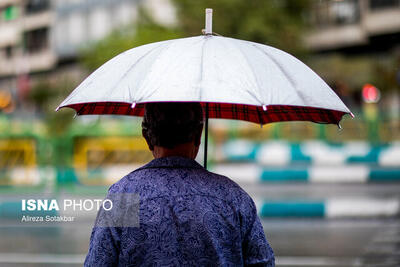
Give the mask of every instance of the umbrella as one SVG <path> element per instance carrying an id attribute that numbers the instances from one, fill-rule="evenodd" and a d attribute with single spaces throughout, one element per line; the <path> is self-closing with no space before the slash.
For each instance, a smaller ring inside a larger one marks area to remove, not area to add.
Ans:
<path id="1" fill-rule="evenodd" d="M 242 120 L 257 123 L 261 125 L 272 122 L 287 121 L 310 121 L 318 123 L 330 123 L 338 125 L 343 115 L 352 113 L 334 92 L 316 73 L 295 57 L 283 51 L 267 45 L 236 39 L 214 35 L 212 31 L 212 9 L 206 9 L 206 28 L 200 36 L 163 41 L 140 46 L 126 51 L 113 58 L 100 67 L 84 80 L 55 110 L 66 107 L 75 109 L 77 115 L 106 114 L 142 116 L 144 112 L 144 103 L 153 102 L 201 102 L 205 111 L 205 168 L 207 163 L 208 118 L 220 118 Z"/>

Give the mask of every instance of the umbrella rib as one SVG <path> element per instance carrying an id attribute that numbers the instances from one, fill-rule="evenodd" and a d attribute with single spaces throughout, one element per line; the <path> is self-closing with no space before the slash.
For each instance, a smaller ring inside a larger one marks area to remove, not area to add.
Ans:
<path id="1" fill-rule="evenodd" d="M 158 60 L 157 58 L 156 61 L 155 59 L 149 68 L 150 71 L 147 72 L 146 77 L 142 80 L 146 80 L 146 79 L 150 74 L 152 72 L 151 70 L 155 64 Z M 150 98 L 158 91 L 154 90 L 153 91 L 149 93 L 146 97 L 146 98 Z M 163 50 L 169 49 L 168 48 L 172 45 L 173 45 L 172 41 L 168 46 L 164 47 Z"/>
<path id="2" fill-rule="evenodd" d="M 146 96 L 146 98 L 150 98 L 158 91 L 154 90 Z M 167 47 L 164 49 L 170 48 L 168 47 L 172 45 L 172 44 L 172 43 Z M 152 68 L 155 63 L 154 61 L 151 67 Z M 192 44 L 196 44 L 199 42 L 195 42 Z M 150 74 L 148 73 L 146 77 Z"/>
<path id="3" fill-rule="evenodd" d="M 200 68 L 199 83 L 198 81 L 199 87 L 198 85 L 199 91 L 199 100 L 202 101 L 202 84 L 204 72 L 203 70 L 204 58 L 204 51 L 205 45 L 208 40 L 208 37 L 206 37 L 204 42 L 203 42 L 201 54 L 201 61 Z"/>
<path id="4" fill-rule="evenodd" d="M 252 43 L 251 44 L 251 45 L 260 51 L 270 59 L 278 68 L 287 79 L 294 90 L 293 90 L 299 99 L 300 99 L 304 102 L 303 103 L 307 102 L 304 99 L 303 95 L 298 92 L 297 89 L 296 82 L 288 75 L 286 71 L 280 63 L 272 56 L 264 50 Z"/>
<path id="5" fill-rule="evenodd" d="M 74 96 L 80 93 L 80 91 L 76 89 L 79 89 L 79 86 L 80 88 L 82 84 L 80 85 L 66 97 L 58 107 L 59 108 L 63 107 L 66 105 L 63 103 L 66 103 L 71 100 Z M 84 87 L 87 87 L 93 83 L 92 79 L 87 82 L 88 84 Z M 87 80 L 85 80 L 81 83 L 83 83 Z"/>
<path id="6" fill-rule="evenodd" d="M 155 51 L 163 45 L 166 44 L 162 42 L 161 44 L 160 44 L 155 48 L 148 51 L 138 59 L 135 63 L 131 65 L 127 71 L 126 71 L 112 88 L 109 92 L 107 96 L 108 97 L 120 83 L 126 76 L 127 78 L 128 73 L 132 71 L 137 64 L 144 58 L 151 53 Z"/>
<path id="7" fill-rule="evenodd" d="M 243 57 L 247 63 L 248 66 L 251 72 L 257 86 L 258 91 L 259 93 L 259 97 L 258 97 L 250 90 L 246 90 L 248 93 L 256 99 L 262 104 L 267 104 L 260 101 L 261 94 L 262 95 L 260 91 L 261 89 L 259 82 L 255 74 L 254 73 L 253 69 L 250 64 L 250 62 L 246 55 L 242 52 L 242 49 L 234 42 L 230 42 L 233 43 L 233 46 L 240 51 Z"/>
<path id="8" fill-rule="evenodd" d="M 259 50 L 264 54 L 270 59 L 274 62 L 274 63 L 285 76 L 288 80 L 294 89 L 295 87 L 296 89 L 296 82 L 288 75 L 286 71 L 276 59 L 264 50 L 257 46 L 258 45 L 252 44 L 252 46 Z"/>

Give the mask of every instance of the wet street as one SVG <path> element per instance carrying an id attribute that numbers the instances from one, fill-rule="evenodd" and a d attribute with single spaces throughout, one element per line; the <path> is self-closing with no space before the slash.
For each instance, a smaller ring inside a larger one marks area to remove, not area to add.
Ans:
<path id="1" fill-rule="evenodd" d="M 259 222 L 254 219 L 258 214 L 278 267 L 400 267 L 400 0 L 319 0 L 221 1 L 199 0 L 0 0 L 0 267 L 44 267 L 83 266 L 87 254 L 93 227 L 125 227 L 133 233 L 122 234 L 121 250 L 131 246 L 138 256 L 128 251 L 126 261 L 120 257 L 116 262 L 142 261 L 155 265 L 180 263 L 177 254 L 190 255 L 198 265 L 207 260 L 210 254 L 226 254 L 227 247 L 234 247 L 233 237 L 239 238 L 244 260 L 251 259 L 249 255 L 266 248 Z M 92 257 L 94 261 L 101 262 L 99 254 L 114 254 L 108 245 L 117 239 L 100 234 L 94 247 L 104 249 Z M 221 245 L 212 240 L 207 250 L 204 245 L 204 238 L 215 237 Z M 252 199 L 228 181 L 226 177 L 239 185 Z M 238 260 L 229 254 L 227 261 Z M 252 237 L 257 245 L 247 243 Z M 144 251 L 133 247 L 137 243 Z"/>
<path id="2" fill-rule="evenodd" d="M 400 266 L 400 223 L 396 220 L 343 220 L 337 221 L 319 220 L 278 220 L 264 220 L 263 224 L 267 237 L 275 252 L 278 266 Z M 0 233 L 1 239 L 0 246 L 0 266 L 77 266 L 82 265 L 88 245 L 92 225 L 88 223 L 76 225 L 66 223 L 61 227 L 22 227 L 0 226 Z"/>
<path id="3" fill-rule="evenodd" d="M 270 241 L 276 252 L 278 266 L 399 266 L 400 262 L 400 256 L 399 252 L 400 242 L 400 223 L 396 220 L 348 220 L 332 221 L 324 220 L 306 221 L 298 220 L 286 221 L 279 220 L 273 221 L 269 220 L 262 223 Z"/>
<path id="4" fill-rule="evenodd" d="M 263 225 L 268 239 L 275 252 L 277 266 L 400 266 L 400 221 L 398 217 L 392 218 L 273 218 L 263 219 Z M 30 227 L 16 226 L 3 219 L 0 224 L 0 266 L 82 266 L 88 247 L 93 217 L 86 222 L 70 224 L 66 223 L 50 227 Z M 336 185 L 309 185 L 305 184 L 291 185 L 268 185 L 260 186 L 242 185 L 255 199 L 267 197 L 271 199 L 291 198 L 316 199 L 327 197 L 359 197 L 366 196 L 399 198 L 399 185 L 394 184 Z M 7 196 L 8 200 L 14 196 Z"/>

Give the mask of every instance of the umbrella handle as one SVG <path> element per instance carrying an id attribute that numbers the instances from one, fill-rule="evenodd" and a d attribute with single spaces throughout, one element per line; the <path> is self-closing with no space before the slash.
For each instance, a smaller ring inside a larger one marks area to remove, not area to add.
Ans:
<path id="1" fill-rule="evenodd" d="M 206 103 L 205 108 L 205 134 L 204 151 L 204 162 L 203 164 L 205 169 L 207 169 L 207 157 L 208 139 L 208 122 L 209 114 L 208 107 L 208 103 Z"/>

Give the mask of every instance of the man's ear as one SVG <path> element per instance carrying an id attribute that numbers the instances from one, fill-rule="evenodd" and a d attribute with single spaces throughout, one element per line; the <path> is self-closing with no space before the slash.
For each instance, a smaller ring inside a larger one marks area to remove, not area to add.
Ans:
<path id="1" fill-rule="evenodd" d="M 142 135 L 145 139 L 150 151 L 153 151 L 154 149 L 154 147 L 151 143 L 145 131 L 145 130 L 142 129 Z"/>

